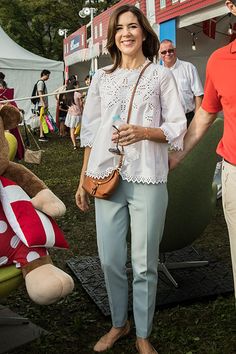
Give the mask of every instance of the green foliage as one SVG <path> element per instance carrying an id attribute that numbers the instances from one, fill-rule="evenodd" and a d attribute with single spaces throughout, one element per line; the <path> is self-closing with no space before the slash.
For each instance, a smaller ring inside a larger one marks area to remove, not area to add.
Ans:
<path id="1" fill-rule="evenodd" d="M 62 38 L 58 34 L 58 28 L 64 28 L 68 29 L 68 34 L 72 33 L 85 24 L 89 22 L 89 18 L 83 19 L 79 17 L 79 12 L 84 6 L 84 0 L 10 0 L 1 0 L 0 24 L 9 36 L 24 48 L 36 54 L 52 59 L 59 60 L 63 60 L 63 51 Z M 98 13 L 117 2 L 113 0 L 86 6 L 93 6 L 98 8 Z"/>

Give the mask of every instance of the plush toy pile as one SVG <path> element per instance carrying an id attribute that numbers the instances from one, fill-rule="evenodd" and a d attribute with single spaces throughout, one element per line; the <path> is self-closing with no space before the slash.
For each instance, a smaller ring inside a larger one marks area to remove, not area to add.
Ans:
<path id="1" fill-rule="evenodd" d="M 60 269 L 54 266 L 48 252 L 49 247 L 67 248 L 68 246 L 63 234 L 53 219 L 64 214 L 66 209 L 62 201 L 35 175 L 23 165 L 9 161 L 8 152 L 8 143 L 5 137 L 4 131 L 11 129 L 17 126 L 22 118 L 17 108 L 10 105 L 2 105 L 0 108 L 0 266 L 4 266 L 14 264 L 22 269 L 28 294 L 33 301 L 40 304 L 51 304 L 72 292 L 74 285 L 72 278 L 66 273 Z"/>

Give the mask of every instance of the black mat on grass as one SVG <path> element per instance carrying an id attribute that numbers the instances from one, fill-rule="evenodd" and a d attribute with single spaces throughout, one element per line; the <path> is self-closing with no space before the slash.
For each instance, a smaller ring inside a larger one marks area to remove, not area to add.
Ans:
<path id="1" fill-rule="evenodd" d="M 231 266 L 225 263 L 210 259 L 206 253 L 200 252 L 197 253 L 191 246 L 186 248 L 166 255 L 166 262 L 170 263 L 173 262 L 190 261 L 209 260 L 209 265 L 201 267 L 175 270 L 170 270 L 172 275 L 178 283 L 179 287 L 175 288 L 161 271 L 159 274 L 159 278 L 157 296 L 157 307 L 172 306 L 177 304 L 191 302 L 201 300 L 205 298 L 212 298 L 219 295 L 226 295 L 233 292 L 233 279 Z M 68 260 L 67 264 L 81 283 L 83 287 L 105 316 L 110 315 L 108 300 L 103 275 L 98 257 L 76 257 Z M 128 277 L 130 285 L 129 300 L 129 308 L 131 311 L 132 305 L 132 271 L 128 271 Z M 131 269 L 130 263 L 126 268 Z"/>
<path id="2" fill-rule="evenodd" d="M 48 332 L 28 320 L 21 324 L 12 324 L 12 318 L 23 318 L 17 314 L 6 307 L 0 305 L 0 354 L 6 353 L 6 354 L 15 349 L 25 344 L 29 343 L 43 335 L 46 335 Z"/>

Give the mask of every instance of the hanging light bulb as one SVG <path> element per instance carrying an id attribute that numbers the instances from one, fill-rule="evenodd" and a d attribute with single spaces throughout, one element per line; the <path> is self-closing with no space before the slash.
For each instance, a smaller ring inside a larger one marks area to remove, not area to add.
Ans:
<path id="1" fill-rule="evenodd" d="M 233 28 L 231 23 L 229 23 L 228 34 L 231 35 L 233 34 Z"/>
<path id="2" fill-rule="evenodd" d="M 191 33 L 192 37 L 192 50 L 195 51 L 196 51 L 195 35 L 195 33 Z"/>
<path id="3" fill-rule="evenodd" d="M 229 18 L 229 24 L 228 31 L 227 31 L 229 35 L 232 35 L 233 33 L 233 29 L 231 21 L 231 12 L 228 14 Z"/>
<path id="4" fill-rule="evenodd" d="M 194 40 L 193 39 L 192 46 L 192 50 L 195 51 L 196 51 L 196 45 Z"/>

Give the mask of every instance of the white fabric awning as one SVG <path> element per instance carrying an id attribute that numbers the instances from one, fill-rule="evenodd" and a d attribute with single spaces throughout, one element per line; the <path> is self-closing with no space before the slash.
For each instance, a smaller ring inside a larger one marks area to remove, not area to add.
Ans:
<path id="1" fill-rule="evenodd" d="M 93 47 L 82 49 L 79 50 L 65 57 L 65 64 L 66 66 L 70 66 L 74 64 L 79 62 L 88 61 L 92 59 L 93 58 L 97 57 L 101 54 L 100 45 L 99 43 L 95 43 L 93 46 Z"/>
<path id="2" fill-rule="evenodd" d="M 226 7 L 221 0 L 219 4 L 215 4 L 209 7 L 206 7 L 200 10 L 198 10 L 192 13 L 181 16 L 177 21 L 177 28 L 180 28 L 192 25 L 193 24 L 201 22 L 212 18 L 224 15 L 228 13 L 227 7 Z"/>

